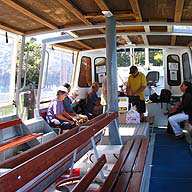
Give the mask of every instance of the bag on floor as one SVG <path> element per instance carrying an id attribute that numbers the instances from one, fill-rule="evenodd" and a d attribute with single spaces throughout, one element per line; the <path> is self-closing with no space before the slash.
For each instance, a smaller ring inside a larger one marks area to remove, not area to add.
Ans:
<path id="1" fill-rule="evenodd" d="M 128 111 L 126 117 L 126 123 L 129 124 L 140 124 L 140 115 L 136 110 L 132 109 Z"/>

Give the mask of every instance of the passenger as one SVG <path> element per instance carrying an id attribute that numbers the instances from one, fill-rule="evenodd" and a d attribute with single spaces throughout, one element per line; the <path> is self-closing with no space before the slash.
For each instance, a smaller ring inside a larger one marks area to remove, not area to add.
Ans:
<path id="1" fill-rule="evenodd" d="M 64 87 L 62 86 L 58 88 L 57 94 L 57 98 L 53 99 L 50 104 L 48 108 L 47 114 L 46 117 L 47 122 L 51 125 L 49 126 L 57 126 L 61 127 L 62 131 L 64 130 L 71 129 L 73 125 L 77 124 L 76 123 L 76 120 L 70 117 L 65 115 L 65 109 L 63 105 L 63 100 L 67 97 L 68 93 L 68 90 Z"/>
<path id="2" fill-rule="evenodd" d="M 177 140 L 178 139 L 182 139 L 184 138 L 184 134 L 181 128 L 180 127 L 179 123 L 182 121 L 188 120 L 191 121 L 192 119 L 192 84 L 189 82 L 185 81 L 181 84 L 180 89 L 182 93 L 183 91 L 182 99 L 181 103 L 176 107 L 175 111 L 179 111 L 180 113 L 174 115 L 169 117 L 168 120 L 175 134 Z"/>
<path id="3" fill-rule="evenodd" d="M 101 99 L 101 104 L 103 107 L 103 112 L 106 112 L 107 110 L 107 77 L 105 77 L 102 83 Z"/>
<path id="4" fill-rule="evenodd" d="M 63 102 L 66 113 L 68 113 L 69 116 L 71 116 L 78 121 L 83 122 L 87 121 L 88 119 L 89 118 L 85 115 L 77 114 L 76 113 L 72 108 L 71 101 L 69 97 L 67 96 L 64 100 Z M 65 82 L 64 87 L 67 88 L 68 92 L 70 92 L 71 88 L 70 84 L 66 83 Z"/>
<path id="5" fill-rule="evenodd" d="M 97 82 L 93 82 L 95 83 L 92 83 L 92 87 L 91 91 L 88 92 L 87 101 L 87 108 L 88 112 L 92 114 L 94 117 L 99 115 L 101 114 L 103 109 L 102 110 L 102 105 L 100 104 L 100 100 L 98 96 L 97 95 L 97 91 L 98 93 L 99 86 Z"/>
<path id="6" fill-rule="evenodd" d="M 144 114 L 146 110 L 145 102 L 144 97 L 144 91 L 146 87 L 146 78 L 144 74 L 138 71 L 138 68 L 136 66 L 132 66 L 130 69 L 130 76 L 129 76 L 127 85 L 126 90 L 128 96 L 139 96 L 139 100 L 136 101 L 136 106 L 137 110 L 140 114 L 140 120 L 143 121 L 144 121 Z"/>
<path id="7" fill-rule="evenodd" d="M 72 108 L 75 113 L 79 112 L 78 111 L 79 105 L 79 100 L 77 100 L 78 94 L 79 96 L 78 89 L 73 89 L 70 97 Z"/>

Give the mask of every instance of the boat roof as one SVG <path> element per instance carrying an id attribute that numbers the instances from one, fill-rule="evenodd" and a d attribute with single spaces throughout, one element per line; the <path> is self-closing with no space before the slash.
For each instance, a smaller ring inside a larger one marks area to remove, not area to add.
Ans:
<path id="1" fill-rule="evenodd" d="M 61 31 L 63 34 L 68 33 L 75 39 L 72 41 L 68 41 L 64 43 L 59 43 L 59 46 L 75 50 L 88 50 L 101 48 L 105 48 L 105 17 L 108 17 L 112 15 L 116 17 L 117 42 L 117 46 L 131 45 L 162 46 L 190 46 L 192 43 L 192 28 L 192 0 L 127 0 L 129 1 L 121 0 L 63 0 L 32 0 L 28 1 L 24 0 L 0 0 L 0 28 L 20 35 L 34 35 L 42 33 L 47 33 L 55 31 Z"/>

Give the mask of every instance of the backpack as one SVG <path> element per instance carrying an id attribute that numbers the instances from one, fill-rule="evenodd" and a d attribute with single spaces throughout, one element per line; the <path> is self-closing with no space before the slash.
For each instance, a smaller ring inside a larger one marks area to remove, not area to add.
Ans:
<path id="1" fill-rule="evenodd" d="M 128 111 L 126 117 L 126 123 L 129 124 L 140 124 L 140 115 L 136 110 L 132 109 Z"/>
<path id="2" fill-rule="evenodd" d="M 171 91 L 167 89 L 162 89 L 160 95 L 160 102 L 163 103 L 169 103 L 171 98 Z"/>
<path id="3" fill-rule="evenodd" d="M 154 103 L 158 103 L 159 101 L 159 95 L 156 94 L 158 93 L 154 93 L 149 96 L 149 100 Z"/>

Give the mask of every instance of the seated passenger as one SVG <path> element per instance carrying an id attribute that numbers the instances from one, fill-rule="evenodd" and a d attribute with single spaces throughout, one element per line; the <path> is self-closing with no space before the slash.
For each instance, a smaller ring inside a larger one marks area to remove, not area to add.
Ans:
<path id="1" fill-rule="evenodd" d="M 61 127 L 62 131 L 67 129 L 71 129 L 73 125 L 77 124 L 76 123 L 76 120 L 70 117 L 65 115 L 65 109 L 63 105 L 63 100 L 67 97 L 68 93 L 67 89 L 64 87 L 62 86 L 58 88 L 57 94 L 57 98 L 53 99 L 50 104 L 48 108 L 47 114 L 46 117 L 47 122 L 51 125 L 49 126 L 57 126 Z"/>
<path id="2" fill-rule="evenodd" d="M 103 110 L 102 107 L 101 103 L 100 105 L 100 100 L 98 96 L 97 95 L 97 91 L 98 93 L 99 86 L 97 82 L 93 82 L 95 83 L 92 83 L 92 87 L 91 91 L 88 92 L 87 101 L 87 109 L 89 113 L 93 114 L 93 116 L 97 116 L 101 114 Z"/>
<path id="3" fill-rule="evenodd" d="M 79 100 L 77 98 L 78 94 L 79 96 L 78 89 L 73 89 L 70 97 L 71 103 L 71 104 L 73 111 L 77 113 L 78 111 L 79 104 Z"/>
<path id="4" fill-rule="evenodd" d="M 63 102 L 66 113 L 67 113 L 71 116 L 78 121 L 82 122 L 83 121 L 87 121 L 88 119 L 89 118 L 85 115 L 77 114 L 76 113 L 72 108 L 71 101 L 69 97 L 67 96 L 64 100 Z M 70 92 L 71 88 L 71 87 L 67 82 L 66 84 L 65 82 L 64 87 L 67 88 L 68 92 Z"/>
<path id="5" fill-rule="evenodd" d="M 185 81 L 181 84 L 180 89 L 183 93 L 182 98 L 182 100 L 179 106 L 173 110 L 172 108 L 172 112 L 176 112 L 177 111 L 178 113 L 169 117 L 168 120 L 171 126 L 176 137 L 176 139 L 182 139 L 184 138 L 184 134 L 181 128 L 180 127 L 179 123 L 182 121 L 188 120 L 191 121 L 192 119 L 192 84 L 189 82 Z"/>

